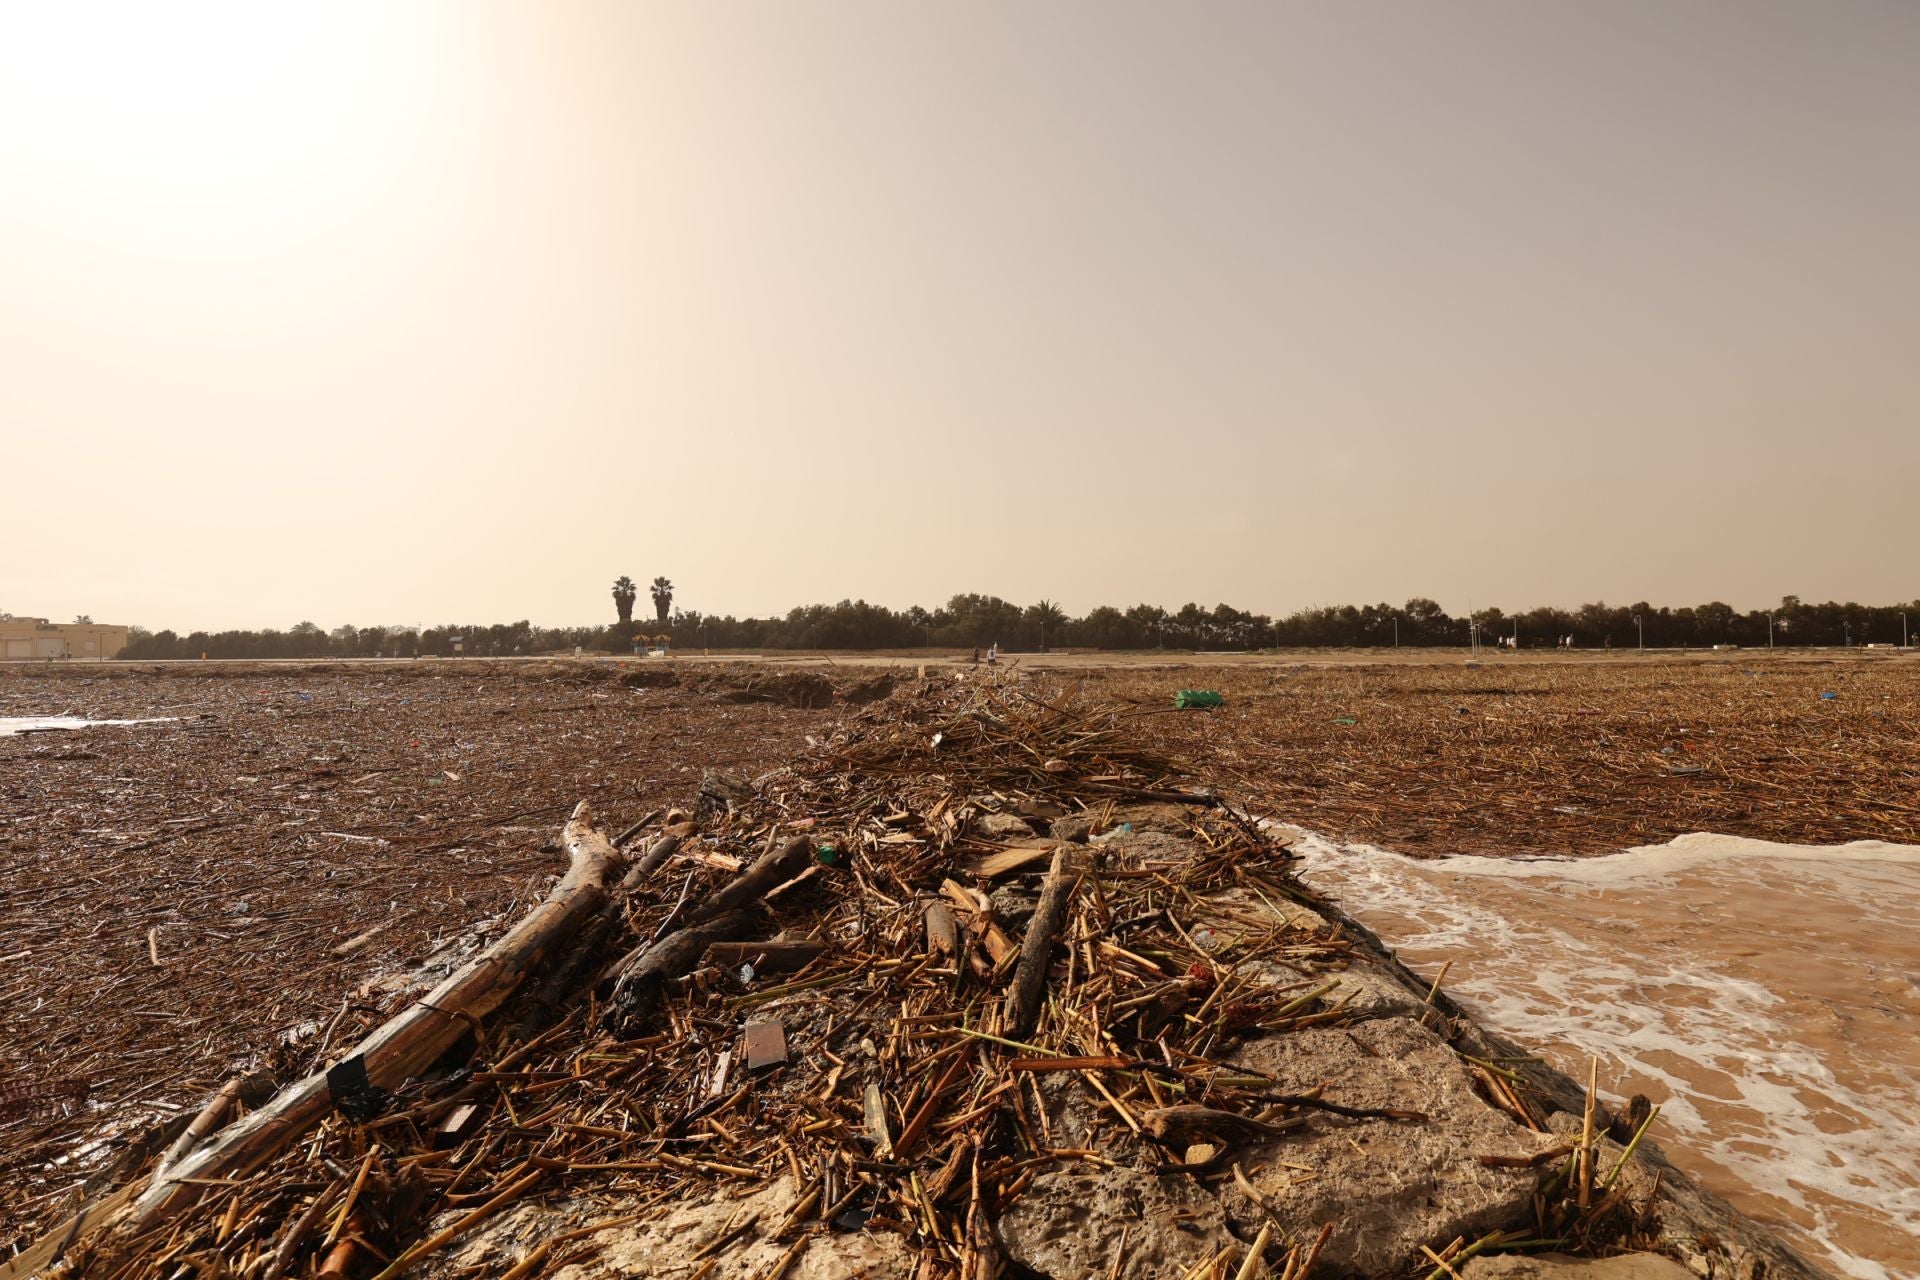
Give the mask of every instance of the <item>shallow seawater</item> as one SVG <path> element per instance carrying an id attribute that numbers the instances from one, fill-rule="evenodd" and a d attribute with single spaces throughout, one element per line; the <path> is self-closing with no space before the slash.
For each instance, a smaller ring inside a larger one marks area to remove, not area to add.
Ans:
<path id="1" fill-rule="evenodd" d="M 75 730 L 98 726 L 135 725 L 170 721 L 175 717 L 157 717 L 141 719 L 107 719 L 95 720 L 74 716 L 46 716 L 42 717 L 0 717 L 0 737 L 13 736 L 23 733 L 56 730 Z"/>
<path id="2" fill-rule="evenodd" d="M 1920 862 L 1920 847 L 1868 842 L 1817 848 L 1702 834 L 1593 859 L 1408 858 L 1366 846 L 1342 846 L 1301 832 L 1302 878 L 1333 897 L 1425 976 L 1451 960 L 1445 989 L 1486 1023 L 1535 1049 L 1571 1076 L 1584 1080 L 1588 1055 L 1599 1057 L 1603 1092 L 1622 1098 L 1642 1092 L 1662 1107 L 1652 1134 L 1679 1164 L 1753 1217 L 1776 1227 L 1811 1259 L 1863 1280 L 1920 1276 Z"/>

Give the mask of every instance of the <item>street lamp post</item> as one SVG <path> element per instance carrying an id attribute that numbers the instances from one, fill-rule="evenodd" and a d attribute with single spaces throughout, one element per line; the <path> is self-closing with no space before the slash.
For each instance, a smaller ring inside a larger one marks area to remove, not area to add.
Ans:
<path id="1" fill-rule="evenodd" d="M 1643 620 L 1641 615 L 1635 614 L 1634 619 L 1636 626 L 1638 638 L 1638 649 L 1644 653 L 1644 633 Z"/>
<path id="2" fill-rule="evenodd" d="M 1907 615 L 1905 611 L 1901 611 L 1900 615 L 1902 623 L 1902 648 L 1909 648 L 1909 641 Z"/>
<path id="3" fill-rule="evenodd" d="M 1774 616 L 1771 612 L 1767 615 L 1768 625 L 1768 641 L 1770 650 L 1775 647 L 1774 640 Z"/>
<path id="4" fill-rule="evenodd" d="M 1844 643 L 1846 647 L 1851 647 L 1851 627 L 1850 620 L 1843 620 L 1843 625 Z"/>
<path id="5" fill-rule="evenodd" d="M 1398 632 L 1398 619 L 1396 615 L 1393 620 L 1394 647 L 1398 648 L 1400 643 Z"/>

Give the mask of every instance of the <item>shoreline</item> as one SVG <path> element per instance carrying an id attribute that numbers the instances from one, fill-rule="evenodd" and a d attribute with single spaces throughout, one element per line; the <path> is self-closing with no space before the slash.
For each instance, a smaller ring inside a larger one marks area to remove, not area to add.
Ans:
<path id="1" fill-rule="evenodd" d="M 281 1132 L 278 1101 L 216 1133 L 150 1190 L 137 1175 L 121 1196 L 175 1240 L 246 1272 L 259 1247 L 299 1248 L 300 1225 L 346 1190 L 402 1233 L 380 1238 L 431 1276 L 480 1269 L 581 1279 L 644 1267 L 668 1275 L 723 1254 L 728 1277 L 806 1261 L 799 1274 L 993 1276 L 1003 1261 L 1064 1280 L 1098 1267 L 1131 1280 L 1202 1268 L 1391 1275 L 1429 1255 L 1477 1280 L 1495 1252 L 1553 1246 L 1603 1257 L 1657 1248 L 1707 1277 L 1823 1274 L 1670 1167 L 1633 1118 L 1610 1115 L 1566 1078 L 1467 1017 L 1440 988 L 1415 978 L 1364 928 L 1292 878 L 1292 855 L 1216 802 L 1113 801 L 1077 814 L 1064 802 L 1126 776 L 1126 793 L 1172 795 L 1164 761 L 1127 740 L 1110 713 L 1037 711 L 1015 691 L 910 688 L 842 721 L 832 740 L 755 784 L 707 776 L 700 819 L 677 815 L 632 854 L 644 866 L 676 857 L 724 887 L 655 950 L 642 945 L 592 983 L 604 961 L 586 955 L 577 999 L 548 1029 L 511 1005 L 478 1030 L 479 1074 L 379 1066 L 370 1087 L 397 1100 L 331 1120 L 299 1103 L 300 1127 Z M 728 962 L 701 970 L 705 934 L 640 1004 L 609 980 L 746 894 L 770 894 L 749 936 L 818 939 L 796 982 Z M 462 1208 L 407 1219 L 398 1163 L 436 1168 L 441 1146 L 416 1120 L 395 1128 L 380 1112 L 436 1118 L 464 1097 L 485 1105 L 477 1128 L 458 1131 L 449 1168 L 486 1167 Z M 346 1054 L 368 1062 L 417 1011 L 445 1009 L 545 908 L 424 992 L 444 970 L 423 971 L 386 998 L 399 1015 Z M 63 1275 L 120 1267 L 158 1276 L 173 1258 L 103 1225 L 76 1232 Z M 607 919 L 680 917 L 671 886 L 633 873 Z M 712 1131 L 684 1156 L 659 1109 L 691 1088 Z M 608 1127 L 607 1072 L 631 1098 L 650 1100 L 651 1125 Z M 755 1075 L 753 1022 L 780 1027 L 771 1074 Z M 855 1219 L 800 1225 L 835 1201 L 869 1205 Z M 548 1257 L 549 1241 L 595 1235 L 572 1265 Z M 520 1152 L 542 1153 L 549 1184 L 511 1205 L 533 1185 Z M 598 836 L 612 869 L 595 873 L 609 889 L 628 865 Z M 565 834 L 579 876 L 583 805 Z M 830 842 L 855 856 L 848 869 L 816 852 Z M 1112 1251 L 1111 1228 L 1131 1222 L 1131 1245 Z M 745 1028 L 746 1076 L 728 1072 Z M 52 1263 L 46 1248 L 0 1276 Z M 780 830 L 806 833 L 772 853 Z M 998 989 L 1019 954 L 1004 1008 Z M 941 763 L 925 764 L 929 728 Z"/>
<path id="2" fill-rule="evenodd" d="M 745 768 L 778 767 L 778 744 L 821 733 L 845 714 L 851 691 L 867 688 L 856 674 L 827 671 L 817 676 L 826 686 L 829 706 L 813 706 L 819 687 L 812 672 L 736 670 L 710 671 L 671 686 L 643 685 L 633 688 L 601 671 L 582 671 L 562 663 L 549 668 L 515 669 L 516 679 L 507 679 L 505 669 L 478 673 L 478 679 L 408 678 L 394 682 L 381 697 L 366 697 L 359 679 L 347 676 L 334 687 L 308 680 L 248 687 L 245 682 L 161 680 L 160 688 L 173 690 L 176 711 L 191 712 L 194 697 L 222 689 L 229 697 L 211 722 L 188 718 L 173 726 L 141 726 L 58 735 L 35 735 L 28 749 L 20 752 L 17 738 L 11 758 L 17 766 L 8 775 L 23 781 L 52 769 L 74 770 L 77 778 L 107 773 L 119 778 L 131 778 L 149 764 L 157 768 L 152 782 L 132 793 L 150 792 L 155 783 L 164 785 L 167 769 L 178 769 L 180 760 L 148 760 L 148 744 L 166 743 L 170 754 L 205 744 L 230 757 L 235 731 L 243 732 L 237 741 L 269 749 L 268 755 L 242 767 L 261 769 L 263 778 L 272 778 L 276 767 L 305 761 L 282 778 L 290 777 L 289 798 L 303 794 L 302 804 L 327 804 L 344 790 L 386 790 L 391 776 L 381 771 L 382 761 L 365 757 L 375 739 L 349 738 L 345 759 L 314 762 L 312 742 L 342 742 L 342 733 L 362 734 L 361 723 L 391 750 L 406 734 L 420 729 L 392 714 L 416 715 L 414 708 L 428 709 L 435 720 L 450 716 L 471 727 L 454 730 L 469 735 L 477 729 L 523 720 L 547 734 L 554 726 L 567 725 L 572 733 L 591 723 L 597 746 L 575 743 L 571 750 L 596 766 L 578 776 L 606 785 L 605 759 L 622 759 L 620 752 L 606 749 L 639 726 L 678 719 L 681 757 L 704 760 L 701 734 L 726 722 L 715 717 L 744 716 L 754 723 L 752 742 L 741 736 L 733 749 Z M 367 886 L 356 886 L 350 876 L 338 901 L 349 909 L 337 912 L 319 947 L 334 952 L 372 930 L 372 936 L 329 961 L 322 971 L 341 974 L 399 963 L 447 919 L 428 912 L 403 913 L 399 921 L 386 921 L 383 896 L 379 915 L 366 916 Z M 348 823 L 322 809 L 322 817 L 304 823 L 320 830 L 321 844 L 333 850 L 326 865 L 349 869 L 376 868 L 392 857 L 417 872 L 430 867 L 445 885 L 460 883 L 473 872 L 473 863 L 437 867 L 447 848 L 397 838 L 400 833 Z M 483 801 L 479 808 L 496 824 L 476 832 L 470 823 L 456 826 L 463 845 L 491 845 L 500 851 L 483 856 L 481 876 L 502 879 L 501 854 L 515 845 L 522 849 L 507 866 L 521 866 L 525 871 L 508 872 L 514 882 L 548 864 L 547 858 L 528 848 L 533 832 L 552 830 L 537 813 L 505 812 L 523 798 L 496 807 Z M 431 800 L 456 805 L 448 814 L 475 810 L 474 800 L 464 793 L 473 785 L 473 767 L 457 763 L 436 773 L 431 763 L 421 770 L 425 780 L 408 783 L 414 790 L 399 793 L 411 807 Z M 199 913 L 190 911 L 184 921 L 159 923 L 151 941 L 144 927 L 126 941 L 139 949 L 141 963 L 164 985 L 169 973 L 162 965 L 147 964 L 147 951 L 156 944 L 161 962 L 169 961 L 196 930 L 227 928 L 219 917 L 197 920 Z M 1212 734 L 1233 721 L 1222 717 L 1163 715 L 1128 720 L 1156 750 L 1180 737 L 1156 731 L 1168 726 Z M 160 858 L 155 867 L 170 867 L 191 848 L 228 845 L 237 833 L 229 827 L 216 827 L 203 834 L 191 832 L 140 856 Z M 102 710 L 124 685 L 117 681 L 72 686 L 87 699 L 99 699 L 88 710 Z M 536 764 L 524 773 L 535 794 L 552 792 L 556 785 L 546 765 Z M 662 774 L 660 796 L 685 795 L 692 781 L 677 773 Z M 1089 679 L 1083 687 L 1088 697 L 1129 690 Z M 154 830 L 165 836 L 170 830 L 159 815 L 175 808 L 179 797 L 155 796 L 163 801 Z M 5 700 L 20 691 L 20 685 L 0 677 L 0 711 L 9 710 Z M 227 1047 L 238 1048 L 259 1043 L 252 1031 L 238 1030 Z M 620 804 L 637 817 L 644 792 Z M 107 745 L 102 733 L 121 744 L 105 757 L 93 744 Z M 323 1000 L 309 999 L 304 1017 L 312 1017 Z M 209 1088 L 218 1082 L 210 1070 L 198 1087 Z M 484 732 L 474 742 L 486 751 L 489 740 Z M 1009 676 L 1008 687 L 1021 687 L 1023 679 Z M 11 847 L 19 847 L 20 830 L 15 827 Z M 550 703 L 556 710 L 548 717 L 540 709 Z M 323 670 L 301 673 L 310 677 L 331 674 Z M 280 1020 L 287 1021 L 296 1012 L 290 1007 Z M 30 762 L 33 768 L 22 772 L 17 765 Z M 60 758 L 92 755 L 92 760 Z M 299 856 L 312 859 L 313 847 Z M 257 729 L 245 727 L 258 716 Z M 283 939 L 284 926 L 274 926 Z"/>

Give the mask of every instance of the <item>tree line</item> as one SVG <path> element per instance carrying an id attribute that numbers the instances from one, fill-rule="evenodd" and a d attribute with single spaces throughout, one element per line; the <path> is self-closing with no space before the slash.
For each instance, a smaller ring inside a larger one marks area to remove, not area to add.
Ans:
<path id="1" fill-rule="evenodd" d="M 827 650 L 944 648 L 1061 649 L 1232 651 L 1306 647 L 1454 647 L 1516 636 L 1520 648 L 1554 648 L 1567 636 L 1580 648 L 1768 646 L 1798 647 L 1904 643 L 1908 618 L 1920 629 L 1920 602 L 1879 606 L 1831 602 L 1811 605 L 1789 595 L 1776 608 L 1740 611 L 1720 602 L 1680 608 L 1594 603 L 1571 609 L 1543 607 L 1510 614 L 1496 608 L 1454 617 L 1430 599 L 1416 598 L 1401 605 L 1321 606 L 1277 618 L 1220 604 L 1208 609 L 1191 602 L 1174 611 L 1151 605 L 1101 606 L 1075 618 L 1049 599 L 1022 606 L 991 595 L 960 594 L 936 609 L 895 610 L 856 599 L 797 607 L 781 617 L 739 618 L 671 608 L 673 584 L 660 577 L 653 585 L 656 620 L 635 622 L 616 585 L 616 622 L 606 626 L 539 628 L 527 621 L 430 627 L 342 625 L 327 631 L 309 621 L 281 630 L 176 633 L 132 628 L 125 659 L 505 656 L 583 651 L 623 653 L 666 634 L 677 648 Z"/>

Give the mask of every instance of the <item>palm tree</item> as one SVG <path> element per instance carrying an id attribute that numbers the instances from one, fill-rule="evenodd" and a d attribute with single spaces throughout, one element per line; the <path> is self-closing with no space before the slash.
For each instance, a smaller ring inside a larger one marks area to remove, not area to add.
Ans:
<path id="1" fill-rule="evenodd" d="M 659 623 L 665 625 L 668 621 L 674 591 L 674 587 L 670 580 L 663 576 L 657 576 L 651 584 L 650 590 Z"/>
<path id="2" fill-rule="evenodd" d="M 612 592 L 620 624 L 625 625 L 631 622 L 633 608 L 637 595 L 637 588 L 630 576 L 622 575 L 614 583 Z"/>
<path id="3" fill-rule="evenodd" d="M 1067 615 L 1056 603 L 1043 599 L 1028 609 L 1028 616 L 1037 623 L 1039 631 L 1039 647 L 1042 652 L 1046 651 L 1046 636 L 1048 627 L 1053 625 L 1057 636 L 1061 627 L 1067 620 Z"/>

